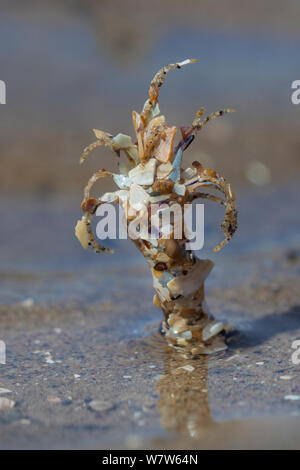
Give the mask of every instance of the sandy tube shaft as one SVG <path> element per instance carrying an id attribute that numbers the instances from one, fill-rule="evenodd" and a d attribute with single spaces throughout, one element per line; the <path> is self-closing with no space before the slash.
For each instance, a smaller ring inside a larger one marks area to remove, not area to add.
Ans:
<path id="1" fill-rule="evenodd" d="M 193 252 L 185 250 L 185 240 L 162 239 L 156 240 L 155 247 L 150 241 L 140 240 L 137 244 L 140 250 L 146 258 L 152 273 L 153 281 L 153 286 L 156 292 L 153 299 L 154 305 L 163 311 L 162 331 L 169 343 L 181 349 L 188 349 L 194 354 L 208 354 L 225 349 L 225 343 L 221 341 L 212 347 L 213 340 L 224 328 L 223 323 L 215 320 L 208 310 L 205 300 L 204 282 L 213 267 L 213 261 L 196 258 Z"/>
<path id="2" fill-rule="evenodd" d="M 84 248 L 91 248 L 97 253 L 113 251 L 99 244 L 92 231 L 92 219 L 100 204 L 117 203 L 123 208 L 125 222 L 129 235 L 147 260 L 152 273 L 155 291 L 154 304 L 163 310 L 162 330 L 170 344 L 176 347 L 189 349 L 194 354 L 207 354 L 225 349 L 224 342 L 215 341 L 225 326 L 210 315 L 205 304 L 204 291 L 204 283 L 213 266 L 212 261 L 198 259 L 187 245 L 188 237 L 184 228 L 184 207 L 197 199 L 206 199 L 221 204 L 225 210 L 225 216 L 221 226 L 226 238 L 215 247 L 214 251 L 219 252 L 229 241 L 237 229 L 237 212 L 235 206 L 235 197 L 230 185 L 214 169 L 206 168 L 198 161 L 193 162 L 192 167 L 184 168 L 182 164 L 184 153 L 193 141 L 197 133 L 212 120 L 232 112 L 232 109 L 221 110 L 204 117 L 204 108 L 200 108 L 191 124 L 187 127 L 182 127 L 177 135 L 177 127 L 167 125 L 165 117 L 161 115 L 158 103 L 159 93 L 169 71 L 178 69 L 197 60 L 191 59 L 165 66 L 156 74 L 150 84 L 149 95 L 140 114 L 133 110 L 132 114 L 135 139 L 121 133 L 114 135 L 98 130 L 94 130 L 97 140 L 84 150 L 80 162 L 84 161 L 90 152 L 102 145 L 110 147 L 118 160 L 119 173 L 114 174 L 104 169 L 98 170 L 90 179 L 84 191 L 84 198 L 82 203 L 83 217 L 77 224 L 75 233 Z M 118 189 L 96 198 L 90 195 L 94 183 L 103 177 L 111 179 Z M 139 225 L 143 227 L 138 232 L 133 228 Z M 155 218 L 156 236 L 152 231 Z M 176 215 L 175 208 L 179 208 L 180 216 Z M 172 212 L 172 218 L 163 218 Z M 142 224 L 146 215 L 147 224 Z M 181 235 L 177 236 L 179 225 Z M 210 193 L 211 189 L 219 194 Z M 153 204 L 156 208 L 153 213 Z"/>

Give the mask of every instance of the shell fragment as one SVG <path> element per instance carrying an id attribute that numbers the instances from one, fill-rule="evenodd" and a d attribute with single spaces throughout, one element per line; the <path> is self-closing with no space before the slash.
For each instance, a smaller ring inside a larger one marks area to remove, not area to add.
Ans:
<path id="1" fill-rule="evenodd" d="M 128 175 L 131 181 L 132 182 L 141 185 L 149 186 L 153 184 L 156 166 L 157 161 L 153 158 L 152 158 L 145 164 L 142 163 L 137 166 L 131 170 L 129 171 Z"/>

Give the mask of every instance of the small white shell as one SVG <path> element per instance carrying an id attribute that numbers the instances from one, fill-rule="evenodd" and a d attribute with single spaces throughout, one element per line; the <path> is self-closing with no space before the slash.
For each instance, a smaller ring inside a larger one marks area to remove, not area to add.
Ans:
<path id="1" fill-rule="evenodd" d="M 185 331 L 181 333 L 180 334 L 181 337 L 187 340 L 193 339 L 192 338 L 192 332 L 190 330 L 186 330 L 188 331 Z"/>
<path id="2" fill-rule="evenodd" d="M 113 177 L 114 182 L 115 182 L 120 189 L 122 189 L 129 188 L 131 184 L 131 181 L 129 177 L 125 175 L 119 174 L 114 174 Z"/>
<path id="3" fill-rule="evenodd" d="M 130 188 L 129 205 L 130 203 L 131 209 L 132 208 L 138 211 L 142 209 L 144 207 L 148 205 L 149 201 L 149 196 L 145 190 L 140 186 L 137 184 L 133 183 Z"/>
<path id="4" fill-rule="evenodd" d="M 118 195 L 117 196 L 117 191 L 115 192 L 108 192 L 103 195 L 100 199 L 102 202 L 106 202 L 109 203 L 113 202 L 117 199 Z"/>
<path id="5" fill-rule="evenodd" d="M 170 293 L 168 288 L 166 287 L 164 287 L 160 284 L 158 279 L 153 275 L 153 286 L 157 292 L 159 297 L 162 301 L 170 301 Z"/>
<path id="6" fill-rule="evenodd" d="M 159 115 L 160 113 L 159 104 L 157 103 L 154 108 L 152 108 L 149 114 L 149 118 L 148 119 L 150 120 Z M 146 104 L 149 100 L 148 99 L 144 105 L 145 106 Z"/>
<path id="7" fill-rule="evenodd" d="M 120 133 L 119 132 L 112 140 L 112 141 L 118 148 L 122 149 L 127 148 L 133 146 L 133 143 L 131 137 L 127 135 Z"/>
<path id="8" fill-rule="evenodd" d="M 165 164 L 160 164 L 157 169 L 157 177 L 160 178 L 164 178 L 170 174 L 173 169 L 172 163 L 168 162 Z"/>
<path id="9" fill-rule="evenodd" d="M 145 164 L 140 164 L 131 170 L 130 170 L 128 174 L 132 182 L 141 185 L 149 186 L 153 184 L 154 180 L 155 170 L 157 161 L 155 160 L 157 159 L 152 158 Z"/>
<path id="10" fill-rule="evenodd" d="M 212 269 L 213 265 L 212 261 L 208 260 L 198 260 L 196 264 L 193 267 L 186 275 L 177 277 L 168 283 L 168 287 L 170 290 L 172 295 L 182 295 L 186 296 L 191 294 L 195 292 L 200 287 L 202 283 L 206 278 Z"/>
<path id="11" fill-rule="evenodd" d="M 214 322 L 205 326 L 204 330 L 203 328 L 202 337 L 203 341 L 206 341 L 221 332 L 224 328 L 224 324 L 221 322 Z"/>
<path id="12" fill-rule="evenodd" d="M 85 222 L 82 220 L 78 220 L 75 229 L 75 234 L 77 238 L 81 244 L 84 249 L 87 249 L 88 247 L 88 241 L 89 241 L 87 229 Z"/>
<path id="13" fill-rule="evenodd" d="M 182 172 L 182 177 L 185 179 L 190 179 L 196 176 L 197 174 L 197 169 L 195 168 L 190 168 L 190 167 L 186 169 Z"/>
<path id="14" fill-rule="evenodd" d="M 186 190 L 186 186 L 183 184 L 175 183 L 173 190 L 175 193 L 181 196 L 184 196 Z"/>

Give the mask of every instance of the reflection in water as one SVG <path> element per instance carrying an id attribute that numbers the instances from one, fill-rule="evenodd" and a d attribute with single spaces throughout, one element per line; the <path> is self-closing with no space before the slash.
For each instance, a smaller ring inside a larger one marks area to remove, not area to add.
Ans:
<path id="1" fill-rule="evenodd" d="M 162 427 L 169 431 L 175 431 L 183 435 L 193 437 L 201 437 L 207 430 L 208 426 L 213 425 L 213 421 L 211 417 L 208 398 L 207 381 L 207 358 L 203 356 L 193 359 L 165 345 L 165 374 L 159 381 L 158 386 L 159 400 L 158 404 L 160 416 L 160 420 Z"/>
<path id="2" fill-rule="evenodd" d="M 207 356 L 201 356 L 196 359 L 189 358 L 165 345 L 165 375 L 159 380 L 158 387 L 159 398 L 158 405 L 161 426 L 167 431 L 174 431 L 161 443 L 155 441 L 161 448 L 218 450 L 223 449 L 258 449 L 299 448 L 299 423 L 293 415 L 293 419 L 285 416 L 273 417 L 263 417 L 257 414 L 256 419 L 239 415 L 226 420 L 213 420 L 211 414 L 207 388 Z M 226 407 L 226 391 L 220 388 L 219 393 L 224 399 Z M 257 396 L 258 402 L 261 398 L 260 392 Z"/>

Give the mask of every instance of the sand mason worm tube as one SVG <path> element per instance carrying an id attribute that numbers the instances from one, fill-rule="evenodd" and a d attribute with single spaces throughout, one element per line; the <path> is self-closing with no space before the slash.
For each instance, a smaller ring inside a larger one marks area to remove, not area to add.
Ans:
<path id="1" fill-rule="evenodd" d="M 160 112 L 158 104 L 159 91 L 169 71 L 197 61 L 193 58 L 180 62 L 163 67 L 154 77 L 149 88 L 149 96 L 140 114 L 133 110 L 132 116 L 135 135 L 135 141 L 123 134 L 112 135 L 102 131 L 94 130 L 97 140 L 85 149 L 81 159 L 82 164 L 90 151 L 101 145 L 109 146 L 118 160 L 119 173 L 112 173 L 103 169 L 96 172 L 90 179 L 85 189 L 82 205 L 83 215 L 76 225 L 75 233 L 84 248 L 91 247 L 96 253 L 113 251 L 100 245 L 94 236 L 91 226 L 93 216 L 100 205 L 109 202 L 119 203 L 124 210 L 127 224 L 138 222 L 146 212 L 150 213 L 153 204 L 160 205 L 172 212 L 175 205 L 184 209 L 184 205 L 191 203 L 196 199 L 209 199 L 224 206 L 225 216 L 221 226 L 226 238 L 213 249 L 217 252 L 226 245 L 237 229 L 237 214 L 234 195 L 230 185 L 212 169 L 204 168 L 200 162 L 193 162 L 192 167 L 184 169 L 182 163 L 185 151 L 193 141 L 197 133 L 211 120 L 234 110 L 227 109 L 211 114 L 204 118 L 204 108 L 201 108 L 190 126 L 181 128 L 179 142 L 175 145 L 176 126 L 167 126 L 165 118 Z M 146 259 L 151 270 L 155 292 L 153 301 L 155 306 L 161 308 L 163 312 L 162 330 L 169 342 L 177 348 L 187 348 L 194 354 L 205 354 L 224 349 L 224 344 L 216 339 L 223 330 L 225 326 L 211 316 L 205 302 L 204 283 L 213 266 L 212 261 L 197 258 L 191 249 L 187 249 L 187 240 L 184 229 L 182 237 L 175 237 L 176 228 L 176 216 L 165 226 L 160 227 L 156 238 L 152 237 L 152 226 L 141 232 L 140 237 L 132 240 Z M 111 178 L 118 189 L 113 192 L 104 194 L 98 198 L 90 197 L 91 188 L 97 180 L 104 177 Z M 221 193 L 218 196 L 208 193 L 209 188 Z M 151 217 L 147 217 L 150 225 Z"/>

